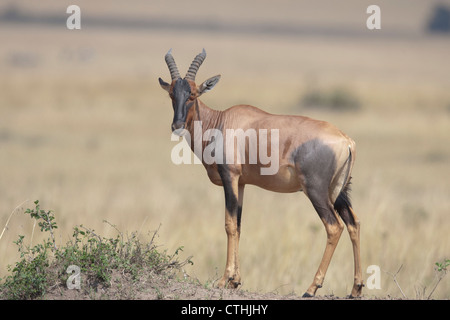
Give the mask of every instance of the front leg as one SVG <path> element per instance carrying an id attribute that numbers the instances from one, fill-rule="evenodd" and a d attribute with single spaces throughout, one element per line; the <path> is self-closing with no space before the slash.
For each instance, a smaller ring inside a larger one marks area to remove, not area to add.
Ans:
<path id="1" fill-rule="evenodd" d="M 225 194 L 225 228 L 227 236 L 227 257 L 225 271 L 223 276 L 217 285 L 220 289 L 226 287 L 233 288 L 237 288 L 241 283 L 239 264 L 239 247 L 240 229 L 243 197 L 244 185 L 239 185 L 239 176 L 234 176 L 226 166 L 221 166 L 220 172 Z"/>

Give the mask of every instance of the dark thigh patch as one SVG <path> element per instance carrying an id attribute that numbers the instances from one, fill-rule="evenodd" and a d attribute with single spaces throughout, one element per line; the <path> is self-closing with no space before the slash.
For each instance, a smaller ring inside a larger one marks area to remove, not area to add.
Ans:
<path id="1" fill-rule="evenodd" d="M 304 143 L 294 150 L 291 156 L 291 160 L 302 175 L 304 180 L 305 192 L 308 197 L 321 218 L 327 222 L 333 224 L 336 222 L 336 217 L 332 206 L 329 200 L 329 189 L 331 181 L 336 169 L 336 160 L 333 150 L 328 146 L 318 139 L 314 139 Z"/>
<path id="2" fill-rule="evenodd" d="M 307 188 L 324 189 L 328 190 L 332 178 L 336 169 L 336 161 L 334 151 L 327 145 L 318 139 L 313 139 L 302 144 L 292 152 L 291 161 L 295 163 L 296 168 L 301 172 L 305 180 L 305 184 Z"/>

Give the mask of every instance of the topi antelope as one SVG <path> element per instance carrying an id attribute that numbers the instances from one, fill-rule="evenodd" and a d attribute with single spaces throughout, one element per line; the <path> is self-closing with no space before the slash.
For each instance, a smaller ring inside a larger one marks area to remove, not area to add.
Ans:
<path id="1" fill-rule="evenodd" d="M 196 56 L 189 68 L 185 77 L 181 78 L 170 49 L 165 57 L 171 76 L 172 82 L 168 83 L 159 78 L 160 86 L 169 93 L 174 111 L 172 131 L 182 136 L 184 131 L 196 140 L 208 130 L 218 130 L 224 134 L 228 129 L 261 132 L 261 129 L 277 130 L 278 135 L 265 135 L 266 140 L 278 139 L 275 144 L 266 142 L 267 154 L 278 152 L 278 170 L 273 174 L 261 174 L 260 168 L 267 166 L 258 158 L 256 162 L 250 163 L 243 161 L 224 161 L 220 163 L 203 163 L 211 182 L 224 188 L 225 198 L 225 228 L 227 236 L 227 255 L 225 273 L 218 283 L 218 287 L 237 288 L 241 283 L 239 260 L 238 256 L 244 188 L 247 183 L 272 191 L 285 193 L 303 191 L 312 203 L 324 225 L 327 235 L 326 247 L 313 281 L 302 297 L 312 297 L 322 285 L 329 264 L 345 225 L 349 233 L 353 248 L 354 262 L 354 283 L 350 297 L 357 297 L 361 295 L 363 284 L 360 257 L 360 223 L 352 208 L 349 197 L 351 173 L 355 158 L 355 143 L 351 138 L 329 123 L 301 116 L 272 115 L 250 105 L 237 105 L 223 111 L 212 110 L 198 98 L 204 93 L 211 90 L 220 79 L 220 74 L 210 78 L 197 87 L 195 81 L 196 73 L 206 57 L 205 49 Z M 245 160 L 251 147 L 247 145 L 243 148 L 228 139 L 223 148 L 224 153 L 232 151 L 238 157 Z M 202 125 L 200 134 L 194 132 L 195 123 L 200 121 Z M 195 141 L 187 141 L 194 153 Z M 258 148 L 262 147 L 262 140 L 260 135 L 257 140 Z M 202 151 L 207 147 L 207 141 L 201 141 Z"/>

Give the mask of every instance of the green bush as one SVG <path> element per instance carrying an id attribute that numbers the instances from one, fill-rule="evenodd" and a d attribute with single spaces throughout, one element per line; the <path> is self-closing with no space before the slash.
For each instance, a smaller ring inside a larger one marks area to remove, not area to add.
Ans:
<path id="1" fill-rule="evenodd" d="M 110 286 L 112 272 L 119 269 L 121 273 L 129 273 L 134 280 L 145 271 L 149 272 L 160 273 L 176 270 L 188 263 L 193 264 L 189 258 L 181 262 L 177 260 L 179 253 L 183 248 L 178 248 L 173 255 L 158 251 L 154 241 L 155 236 L 158 230 L 155 231 L 149 243 L 142 243 L 135 232 L 126 238 L 114 225 L 110 225 L 119 232 L 115 238 L 106 238 L 98 235 L 92 230 L 81 225 L 73 228 L 72 238 L 65 246 L 57 247 L 55 242 L 54 231 L 57 227 L 53 211 L 40 210 L 39 201 L 35 201 L 35 209 L 28 209 L 24 212 L 37 220 L 41 232 L 47 232 L 51 235 L 43 243 L 30 247 L 24 244 L 24 236 L 20 235 L 15 243 L 20 253 L 20 260 L 13 266 L 9 266 L 8 271 L 12 273 L 4 279 L 0 279 L 0 298 L 13 299 L 34 299 L 43 297 L 50 286 L 58 285 L 64 288 L 70 275 L 67 273 L 68 267 L 74 265 L 80 268 L 82 286 L 88 291 L 97 288 L 100 283 L 104 287 Z"/>

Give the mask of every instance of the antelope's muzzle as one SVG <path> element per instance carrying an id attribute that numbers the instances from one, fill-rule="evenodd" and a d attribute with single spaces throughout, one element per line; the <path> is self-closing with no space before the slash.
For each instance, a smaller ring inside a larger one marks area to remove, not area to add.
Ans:
<path id="1" fill-rule="evenodd" d="M 172 122 L 171 128 L 172 126 L 172 131 L 181 130 L 185 129 L 185 123 L 180 121 L 178 121 L 173 123 Z"/>

